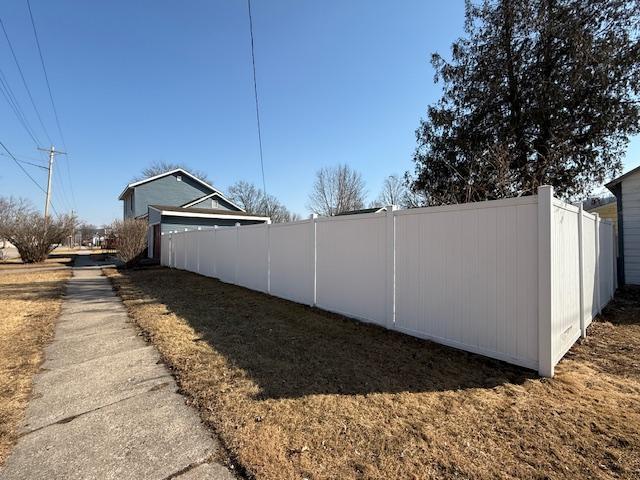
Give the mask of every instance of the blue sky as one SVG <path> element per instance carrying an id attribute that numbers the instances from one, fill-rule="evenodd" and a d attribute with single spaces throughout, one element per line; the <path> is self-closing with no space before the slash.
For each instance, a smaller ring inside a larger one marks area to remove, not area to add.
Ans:
<path id="1" fill-rule="evenodd" d="M 158 0 L 91 2 L 76 0 L 32 0 L 31 3 L 70 159 L 59 157 L 54 179 L 53 201 L 59 211 L 74 208 L 82 219 L 101 225 L 122 215 L 118 194 L 133 176 L 154 160 L 182 162 L 207 172 L 215 185 L 223 190 L 239 179 L 261 184 L 252 82 L 247 6 L 244 0 L 204 0 L 181 2 Z M 267 189 L 295 212 L 305 215 L 315 170 L 345 162 L 364 175 L 370 199 L 376 196 L 386 175 L 412 170 L 411 155 L 415 145 L 415 129 L 428 104 L 439 98 L 440 86 L 433 84 L 429 58 L 432 51 L 448 53 L 451 42 L 462 33 L 464 2 L 322 0 L 252 0 Z M 14 0 L 0 4 L 0 16 L 5 24 L 37 104 L 56 146 L 61 148 L 24 0 Z M 2 97 L 0 101 L 0 139 L 20 158 L 44 161 Z M 0 194 L 27 197 L 41 208 L 44 196 L 7 157 L 0 155 Z M 35 131 L 44 139 L 4 40 L 0 35 L 0 65 Z M 640 140 L 634 138 L 624 170 L 640 164 Z M 25 166 L 43 186 L 47 181 L 44 170 Z"/>

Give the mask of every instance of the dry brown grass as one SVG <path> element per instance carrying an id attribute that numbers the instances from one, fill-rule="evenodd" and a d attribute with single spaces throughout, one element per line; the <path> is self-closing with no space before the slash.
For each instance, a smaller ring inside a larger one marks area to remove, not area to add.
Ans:
<path id="1" fill-rule="evenodd" d="M 0 262 L 0 270 L 20 269 L 43 268 L 53 267 L 72 266 L 73 262 L 73 257 L 51 257 L 43 262 L 26 264 L 22 262 L 22 260 L 18 258 L 6 260 Z"/>
<path id="2" fill-rule="evenodd" d="M 620 323 L 593 323 L 588 340 L 576 346 L 558 367 L 554 380 L 541 379 L 529 371 L 361 323 L 186 272 L 154 269 L 109 274 L 133 317 L 174 370 L 181 387 L 222 440 L 233 458 L 251 476 L 262 479 L 395 478 L 640 478 L 640 294 L 632 292 L 622 297 L 629 321 Z M 605 317 L 617 322 L 621 313 L 614 308 Z"/>
<path id="3" fill-rule="evenodd" d="M 53 325 L 60 311 L 61 299 L 65 279 L 71 275 L 68 271 L 53 271 L 51 272 L 16 273 L 0 275 L 0 465 L 7 456 L 10 448 L 17 438 L 19 424 L 23 416 L 30 394 L 33 376 L 37 371 L 42 360 L 43 348 L 53 335 Z"/>

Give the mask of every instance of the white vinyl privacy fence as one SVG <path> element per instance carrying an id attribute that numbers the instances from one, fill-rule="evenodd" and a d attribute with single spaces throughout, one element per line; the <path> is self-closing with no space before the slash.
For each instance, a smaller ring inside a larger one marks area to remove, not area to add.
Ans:
<path id="1" fill-rule="evenodd" d="M 612 297 L 616 286 L 614 231 L 610 223 L 554 198 L 551 187 L 541 187 L 537 196 L 449 206 L 398 210 L 389 207 L 387 212 L 313 219 L 285 224 L 265 224 L 163 234 L 160 260 L 164 266 L 192 271 L 283 298 L 325 309 L 433 341 L 537 370 L 541 375 L 552 376 L 556 364 L 586 329 L 591 320 Z"/>

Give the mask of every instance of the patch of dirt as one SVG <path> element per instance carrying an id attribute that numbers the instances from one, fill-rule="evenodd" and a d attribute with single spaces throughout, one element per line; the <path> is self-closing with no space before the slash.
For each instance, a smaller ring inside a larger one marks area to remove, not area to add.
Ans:
<path id="1" fill-rule="evenodd" d="M 623 293 L 604 314 L 605 322 L 593 322 L 587 340 L 576 346 L 558 366 L 554 380 L 538 378 L 534 372 L 362 323 L 187 272 L 157 268 L 151 270 L 107 271 L 132 317 L 156 346 L 177 377 L 180 386 L 223 442 L 237 463 L 258 479 L 395 478 L 513 478 L 640 478 L 640 379 L 637 368 L 640 350 L 640 301 Z"/>
<path id="2" fill-rule="evenodd" d="M 60 311 L 65 280 L 71 275 L 66 270 L 49 272 L 17 273 L 9 275 L 0 275 L 0 465 L 6 459 L 13 444 L 17 440 L 19 427 L 30 395 L 33 375 L 37 372 L 42 360 L 43 349 L 53 336 L 54 322 Z"/>

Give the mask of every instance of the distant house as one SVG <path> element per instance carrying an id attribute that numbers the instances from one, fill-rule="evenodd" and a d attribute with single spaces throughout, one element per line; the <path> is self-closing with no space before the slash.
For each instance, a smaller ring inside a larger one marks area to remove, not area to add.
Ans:
<path id="1" fill-rule="evenodd" d="M 374 207 L 370 208 L 365 208 L 361 209 L 342 212 L 335 215 L 336 216 L 356 215 L 361 214 L 374 213 L 378 213 L 386 211 L 386 207 Z"/>
<path id="2" fill-rule="evenodd" d="M 619 284 L 631 284 L 640 285 L 640 166 L 611 181 L 606 186 L 614 195 L 616 199 L 618 230 L 618 278 Z"/>
<path id="3" fill-rule="evenodd" d="M 185 170 L 179 168 L 159 175 L 128 184 L 119 196 L 119 200 L 123 200 L 123 218 L 147 218 L 149 222 L 148 249 L 149 257 L 160 258 L 160 237 L 162 233 L 233 225 L 238 224 L 251 224 L 268 222 L 270 218 L 251 215 L 227 198 L 219 190 Z"/>
<path id="4" fill-rule="evenodd" d="M 590 213 L 597 213 L 602 219 L 610 221 L 617 230 L 617 208 L 616 199 L 613 195 L 608 197 L 594 198 L 590 198 L 583 202 L 583 206 L 584 210 Z"/>

